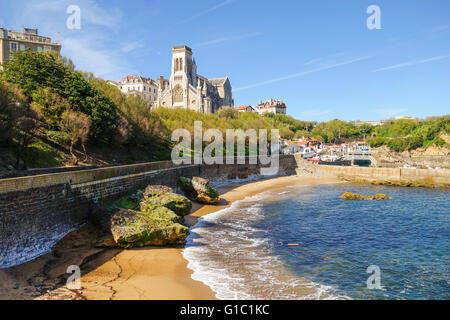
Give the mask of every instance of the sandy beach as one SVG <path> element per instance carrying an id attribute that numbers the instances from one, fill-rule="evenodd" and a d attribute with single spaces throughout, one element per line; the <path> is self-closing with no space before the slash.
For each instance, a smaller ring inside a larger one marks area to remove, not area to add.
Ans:
<path id="1" fill-rule="evenodd" d="M 182 255 L 183 247 L 150 247 L 126 250 L 93 248 L 90 244 L 89 239 L 93 232 L 90 225 L 68 235 L 55 246 L 53 252 L 28 263 L 12 268 L 0 270 L 0 299 L 57 299 L 124 300 L 131 299 L 154 300 L 182 300 L 186 299 L 201 300 L 209 300 L 216 299 L 216 295 L 208 286 L 191 278 L 192 272 L 187 266 L 187 262 Z M 194 204 L 191 215 L 184 218 L 184 223 L 190 226 L 194 225 L 200 217 L 228 207 L 234 202 L 259 193 L 270 190 L 282 189 L 287 186 L 298 185 L 314 185 L 324 183 L 336 182 L 336 180 L 301 176 L 288 176 L 241 184 L 232 184 L 219 188 L 221 196 L 221 201 L 217 206 Z M 82 290 L 70 290 L 64 285 L 68 275 L 65 271 L 69 265 L 80 265 L 82 272 Z"/>

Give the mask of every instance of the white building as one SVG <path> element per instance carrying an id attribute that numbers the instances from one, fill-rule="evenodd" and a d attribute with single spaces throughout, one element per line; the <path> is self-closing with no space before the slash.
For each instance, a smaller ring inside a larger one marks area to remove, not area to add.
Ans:
<path id="1" fill-rule="evenodd" d="M 119 82 L 112 81 L 108 81 L 109 84 L 114 85 L 122 92 L 128 95 L 138 95 L 140 96 L 149 103 L 150 107 L 158 107 L 159 83 L 149 78 L 138 76 L 126 76 Z"/>
<path id="2" fill-rule="evenodd" d="M 253 106 L 249 105 L 245 106 L 242 106 L 236 107 L 236 110 L 238 110 L 238 112 L 256 112 L 255 108 Z"/>
<path id="3" fill-rule="evenodd" d="M 262 114 L 266 113 L 281 114 L 286 114 L 287 107 L 286 106 L 285 102 L 277 99 L 270 99 L 263 103 L 261 101 L 260 104 L 255 108 L 258 113 L 262 115 Z"/>

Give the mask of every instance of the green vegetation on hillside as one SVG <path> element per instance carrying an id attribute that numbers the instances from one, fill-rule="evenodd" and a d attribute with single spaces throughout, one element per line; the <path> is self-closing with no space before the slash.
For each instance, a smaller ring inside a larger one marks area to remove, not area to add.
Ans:
<path id="1" fill-rule="evenodd" d="M 193 135 L 194 121 L 202 121 L 203 129 L 215 128 L 225 133 L 226 129 L 279 129 L 281 138 L 294 139 L 303 137 L 314 137 L 324 142 L 330 143 L 344 139 L 357 139 L 364 136 L 371 137 L 368 141 L 373 146 L 387 145 L 393 150 L 400 151 L 426 147 L 432 144 L 446 146 L 447 142 L 442 138 L 442 134 L 449 134 L 449 116 L 431 118 L 424 120 L 403 120 L 387 121 L 383 126 L 373 127 L 365 124 L 358 126 L 353 123 L 336 120 L 320 123 L 300 121 L 286 115 L 266 114 L 262 116 L 251 112 L 240 113 L 231 107 L 224 108 L 213 114 L 205 114 L 183 109 L 158 108 L 152 111 L 144 100 L 137 96 L 126 96 L 115 87 L 89 73 L 77 71 L 71 60 L 53 53 L 22 51 L 14 53 L 12 58 L 4 64 L 0 76 L 0 146 L 14 152 L 17 170 L 32 167 L 47 167 L 68 164 L 78 164 L 80 160 L 88 163 L 100 155 L 101 163 L 115 163 L 115 157 L 122 155 L 122 162 L 161 160 L 170 159 L 170 151 L 175 142 L 170 141 L 172 131 L 181 128 L 188 129 Z"/>
<path id="2" fill-rule="evenodd" d="M 23 51 L 14 53 L 12 59 L 6 62 L 0 76 L 0 145 L 13 150 L 17 160 L 15 168 L 26 168 L 30 165 L 46 166 L 44 163 L 35 163 L 36 156 L 47 150 L 50 154 L 60 150 L 67 150 L 74 165 L 78 163 L 78 156 L 73 151 L 74 147 L 81 148 L 86 157 L 86 146 L 103 149 L 121 148 L 128 149 L 137 148 L 143 153 L 148 154 L 148 158 L 156 160 L 168 159 L 169 154 L 168 132 L 163 123 L 150 112 L 145 102 L 136 97 L 126 97 L 118 89 L 108 85 L 103 80 L 94 78 L 92 75 L 76 71 L 70 60 L 60 57 L 55 53 Z M 53 166 L 59 163 L 56 156 L 46 165 Z M 30 145 L 39 145 L 39 149 L 31 148 Z"/>
<path id="3" fill-rule="evenodd" d="M 449 146 L 448 142 L 443 139 L 443 135 L 448 135 L 450 131 L 450 115 L 439 117 L 431 117 L 424 120 L 402 119 L 387 121 L 381 126 L 373 128 L 374 137 L 368 140 L 368 142 L 372 147 L 387 146 L 394 151 L 401 152 L 407 150 L 414 150 L 423 147 L 427 147 L 433 144 L 440 146 Z"/>

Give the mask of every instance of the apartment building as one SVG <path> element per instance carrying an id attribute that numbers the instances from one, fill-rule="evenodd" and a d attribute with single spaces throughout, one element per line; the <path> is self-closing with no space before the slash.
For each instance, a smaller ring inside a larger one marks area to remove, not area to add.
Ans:
<path id="1" fill-rule="evenodd" d="M 51 38 L 39 35 L 37 29 L 24 28 L 22 32 L 13 31 L 4 28 L 0 28 L 0 64 L 2 64 L 10 58 L 12 53 L 16 51 L 20 51 L 29 50 L 36 52 L 42 52 L 55 51 L 60 53 L 61 49 L 61 45 L 57 42 L 58 43 L 53 42 Z"/>

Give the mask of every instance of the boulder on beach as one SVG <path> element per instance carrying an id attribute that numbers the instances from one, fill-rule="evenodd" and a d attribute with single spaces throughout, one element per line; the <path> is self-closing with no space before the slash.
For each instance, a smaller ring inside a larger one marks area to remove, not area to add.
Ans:
<path id="1" fill-rule="evenodd" d="M 191 201 L 184 196 L 174 193 L 172 188 L 164 186 L 160 186 L 150 185 L 143 191 L 139 191 L 135 195 L 123 197 L 116 200 L 107 207 L 100 207 L 92 214 L 91 221 L 98 227 L 99 235 L 95 245 L 99 247 L 120 247 L 125 248 L 146 246 L 147 245 L 157 245 L 180 244 L 185 243 L 186 239 L 189 234 L 189 228 L 180 224 L 182 218 L 190 213 L 192 206 Z"/>
<path id="2" fill-rule="evenodd" d="M 124 209 L 118 211 L 111 217 L 111 232 L 114 240 L 117 246 L 125 248 L 136 247 L 140 247 L 149 245 L 184 244 L 189 233 L 189 229 L 178 223 L 181 218 L 169 209 L 161 207 L 149 212 L 140 212 Z"/>
<path id="3" fill-rule="evenodd" d="M 183 217 L 189 214 L 192 208 L 192 204 L 189 199 L 181 195 L 175 193 L 169 192 L 170 193 L 165 193 L 157 197 L 144 198 L 144 199 L 140 204 L 140 210 L 143 212 L 150 212 L 154 210 L 159 207 L 165 207 L 173 211 L 179 216 Z"/>
<path id="4" fill-rule="evenodd" d="M 183 177 L 180 177 L 178 184 L 181 189 L 187 198 L 193 201 L 209 204 L 214 204 L 220 202 L 220 197 L 218 191 L 210 186 L 209 180 L 199 177 L 195 177 L 191 179 Z"/>
<path id="5" fill-rule="evenodd" d="M 348 200 L 387 200 L 391 199 L 386 195 L 381 193 L 375 194 L 377 195 L 367 196 L 349 192 L 347 192 L 340 196 L 341 199 Z"/>
<path id="6" fill-rule="evenodd" d="M 143 198 L 145 199 L 149 198 L 153 198 L 161 196 L 167 193 L 174 193 L 174 192 L 173 188 L 167 186 L 157 185 L 150 185 L 144 190 L 143 194 Z"/>

